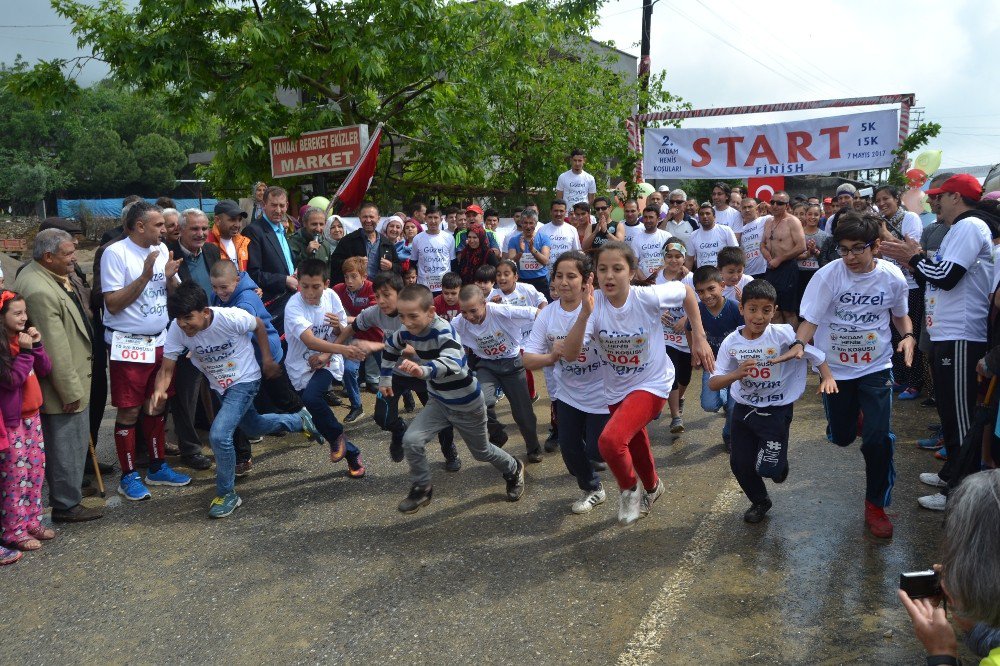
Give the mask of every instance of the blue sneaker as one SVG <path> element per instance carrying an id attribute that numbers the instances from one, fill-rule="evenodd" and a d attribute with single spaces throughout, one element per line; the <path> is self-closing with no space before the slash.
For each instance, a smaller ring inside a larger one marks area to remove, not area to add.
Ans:
<path id="1" fill-rule="evenodd" d="M 320 432 L 316 428 L 311 415 L 305 407 L 298 412 L 298 414 L 302 422 L 302 429 L 310 438 L 315 440 L 318 444 L 323 444 L 325 440 Z"/>
<path id="2" fill-rule="evenodd" d="M 177 472 L 171 469 L 167 463 L 163 463 L 160 469 L 156 472 L 147 472 L 146 483 L 150 485 L 160 485 L 178 487 L 186 486 L 191 483 L 191 477 Z"/>
<path id="3" fill-rule="evenodd" d="M 914 400 L 920 396 L 920 392 L 916 389 L 911 387 L 906 389 L 898 394 L 898 400 Z"/>
<path id="4" fill-rule="evenodd" d="M 151 495 L 147 488 L 143 484 L 137 471 L 122 476 L 118 489 L 118 493 L 130 501 L 138 501 L 150 499 Z"/>
<path id="5" fill-rule="evenodd" d="M 917 440 L 917 447 L 921 449 L 935 451 L 942 448 L 944 445 L 943 437 L 936 435 L 931 437 Z"/>
<path id="6" fill-rule="evenodd" d="M 233 491 L 222 497 L 215 497 L 210 504 L 209 515 L 210 518 L 223 518 L 228 516 L 234 512 L 242 503 L 242 499 Z"/>

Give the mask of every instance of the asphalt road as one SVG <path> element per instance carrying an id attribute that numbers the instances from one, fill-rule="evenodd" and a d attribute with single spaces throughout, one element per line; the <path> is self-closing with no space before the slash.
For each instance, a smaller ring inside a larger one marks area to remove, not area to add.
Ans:
<path id="1" fill-rule="evenodd" d="M 863 460 L 857 444 L 843 450 L 826 442 L 814 377 L 808 393 L 795 408 L 788 482 L 770 489 L 775 505 L 765 522 L 752 527 L 741 520 L 747 503 L 732 478 L 720 440 L 722 416 L 701 413 L 695 389 L 688 395 L 685 434 L 672 443 L 663 419 L 653 428 L 654 452 L 667 489 L 649 517 L 628 530 L 616 525 L 617 493 L 608 474 L 609 501 L 584 517 L 569 513 L 578 492 L 557 453 L 528 468 L 526 494 L 519 503 L 507 503 L 499 474 L 463 453 L 464 469 L 449 475 L 435 446 L 428 448 L 436 465 L 434 502 L 414 516 L 402 516 L 395 507 L 408 491 L 404 465 L 389 461 L 387 437 L 367 417 L 347 430 L 363 450 L 369 476 L 361 480 L 347 478 L 344 463 L 331 466 L 325 450 L 293 434 L 256 447 L 256 470 L 237 486 L 245 504 L 229 519 L 211 522 L 205 515 L 214 490 L 213 472 L 196 473 L 196 482 L 184 489 L 153 488 L 152 501 L 112 505 L 101 522 L 58 528 L 58 538 L 16 565 L 1 569 L 0 642 L 9 658 L 19 663 L 467 663 L 622 664 L 737 663 L 917 663 L 923 656 L 895 595 L 898 573 L 934 563 L 942 516 L 917 508 L 918 472 L 938 469 L 929 456 L 912 445 L 937 414 L 912 403 L 897 403 L 897 483 L 893 508 L 896 536 L 889 545 L 867 540 L 863 528 Z M 513 432 L 507 449 L 523 457 L 524 444 Z M 548 419 L 548 401 L 535 404 L 541 427 Z M 102 437 L 102 458 L 114 458 L 109 438 Z M 372 414 L 372 395 L 365 395 L 366 412 Z M 505 402 L 500 417 L 510 423 Z"/>

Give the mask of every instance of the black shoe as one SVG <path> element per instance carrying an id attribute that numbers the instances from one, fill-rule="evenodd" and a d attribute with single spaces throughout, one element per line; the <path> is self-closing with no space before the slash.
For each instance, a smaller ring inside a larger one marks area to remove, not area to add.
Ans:
<path id="1" fill-rule="evenodd" d="M 67 510 L 53 510 L 51 516 L 52 522 L 86 522 L 99 519 L 103 517 L 103 512 L 98 509 L 85 507 L 81 503 L 72 508 Z"/>
<path id="2" fill-rule="evenodd" d="M 427 505 L 431 502 L 433 489 L 431 485 L 423 486 L 414 483 L 407 497 L 398 506 L 398 510 L 405 514 L 410 514 L 415 513 L 422 507 Z"/>
<path id="3" fill-rule="evenodd" d="M 559 450 L 559 446 L 557 433 L 551 433 L 545 442 L 544 447 L 545 452 L 550 453 L 555 452 Z"/>
<path id="4" fill-rule="evenodd" d="M 923 400 L 920 404 L 924 407 L 936 407 L 936 401 L 933 397 Z"/>
<path id="5" fill-rule="evenodd" d="M 209 458 L 202 454 L 194 454 L 181 456 L 181 464 L 195 470 L 209 470 L 212 466 L 212 462 Z"/>
<path id="6" fill-rule="evenodd" d="M 415 409 L 415 403 L 414 398 L 412 392 L 408 391 L 403 393 L 403 404 L 405 413 L 412 413 Z"/>
<path id="7" fill-rule="evenodd" d="M 786 466 L 782 473 L 777 476 L 773 478 L 774 483 L 783 483 L 787 479 L 789 472 L 790 465 L 786 462 Z"/>
<path id="8" fill-rule="evenodd" d="M 504 448 L 505 444 L 509 441 L 509 437 L 506 432 L 502 431 L 499 437 L 498 436 L 495 440 L 491 438 L 490 442 L 499 448 Z"/>
<path id="9" fill-rule="evenodd" d="M 524 490 L 524 465 L 520 460 L 516 459 L 517 469 L 513 474 L 504 475 L 506 482 L 506 493 L 509 501 L 513 502 L 518 501 L 523 494 Z"/>
<path id="10" fill-rule="evenodd" d="M 772 507 L 772 503 L 770 499 L 766 499 L 760 503 L 755 503 L 745 512 L 744 517 L 745 522 L 753 524 L 761 522 L 768 510 Z"/>
<path id="11" fill-rule="evenodd" d="M 606 463 L 602 461 L 591 461 L 591 465 L 593 470 L 598 472 L 605 471 L 609 468 Z"/>
<path id="12" fill-rule="evenodd" d="M 392 461 L 398 463 L 404 461 L 404 451 L 402 443 L 394 438 L 393 439 L 390 444 L 390 457 Z"/>
<path id="13" fill-rule="evenodd" d="M 544 460 L 544 456 L 541 449 L 536 450 L 528 453 L 527 455 L 527 459 L 529 463 L 539 463 Z"/>
<path id="14" fill-rule="evenodd" d="M 345 423 L 352 423 L 356 421 L 363 416 L 365 412 L 364 412 L 363 408 L 359 406 L 360 407 L 352 408 L 344 420 Z"/>
<path id="15" fill-rule="evenodd" d="M 338 397 L 334 391 L 330 390 L 324 394 L 324 398 L 328 405 L 332 407 L 336 407 L 343 406 L 343 402 L 340 397 Z"/>
<path id="16" fill-rule="evenodd" d="M 445 470 L 449 472 L 457 472 L 461 469 L 462 465 L 461 459 L 457 456 L 447 458 L 445 464 Z"/>
<path id="17" fill-rule="evenodd" d="M 244 461 L 237 461 L 235 468 L 235 477 L 243 477 L 249 474 L 252 469 L 253 469 L 254 465 L 252 458 Z"/>
<path id="18" fill-rule="evenodd" d="M 109 475 L 114 473 L 115 467 L 112 465 L 104 463 L 99 463 L 98 467 L 102 475 Z M 88 456 L 85 465 L 84 474 L 90 476 L 94 476 L 94 472 L 92 458 Z"/>

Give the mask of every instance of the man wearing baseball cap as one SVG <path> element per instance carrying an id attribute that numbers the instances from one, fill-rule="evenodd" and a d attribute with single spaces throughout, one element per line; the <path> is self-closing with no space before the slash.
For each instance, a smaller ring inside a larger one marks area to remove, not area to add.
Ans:
<path id="1" fill-rule="evenodd" d="M 222 259 L 232 261 L 240 271 L 245 271 L 248 260 L 248 250 L 250 239 L 241 234 L 242 224 L 248 216 L 234 200 L 219 200 L 214 209 L 214 220 L 212 228 L 209 232 L 206 241 L 219 247 Z"/>
<path id="2" fill-rule="evenodd" d="M 456 255 L 464 248 L 468 233 L 468 229 L 475 225 L 485 228 L 483 224 L 484 211 L 478 204 L 471 204 L 465 208 L 465 215 L 466 223 L 464 227 L 454 232 L 454 236 L 456 248 Z M 486 229 L 487 238 L 490 248 L 499 252 L 499 245 L 495 235 Z"/>
<path id="3" fill-rule="evenodd" d="M 993 270 L 992 233 L 976 207 L 983 190 L 977 179 L 969 174 L 960 174 L 951 177 L 926 193 L 939 207 L 939 221 L 950 226 L 939 248 L 933 255 L 925 255 L 915 240 L 884 241 L 881 245 L 883 255 L 909 265 L 917 281 L 926 283 L 925 306 L 925 324 L 932 344 L 931 365 L 935 394 L 948 461 L 939 473 L 923 473 L 919 478 L 925 484 L 942 489 L 939 493 L 918 498 L 919 505 L 930 510 L 945 510 L 947 489 L 958 483 L 956 464 L 961 446 L 969 430 L 977 396 L 977 362 L 987 353 L 987 319 Z"/>

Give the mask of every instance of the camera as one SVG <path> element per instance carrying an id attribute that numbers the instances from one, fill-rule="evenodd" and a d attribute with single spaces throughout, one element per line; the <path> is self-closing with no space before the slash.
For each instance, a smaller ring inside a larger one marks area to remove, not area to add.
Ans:
<path id="1" fill-rule="evenodd" d="M 942 593 L 940 583 L 940 578 L 938 572 L 931 570 L 926 570 L 922 571 L 900 573 L 900 583 L 899 587 L 912 599 L 924 598 L 938 596 Z"/>

